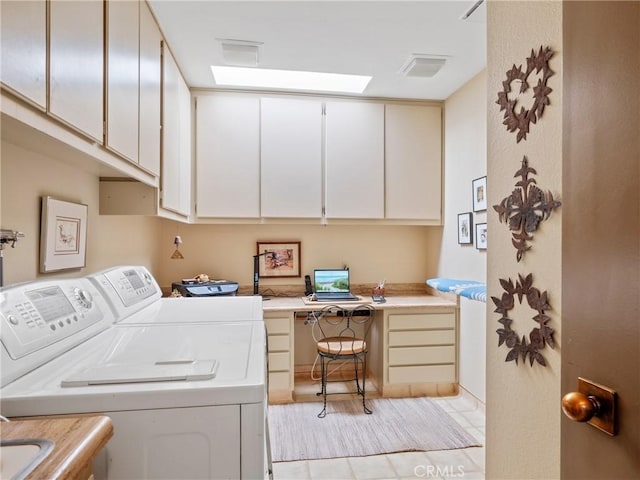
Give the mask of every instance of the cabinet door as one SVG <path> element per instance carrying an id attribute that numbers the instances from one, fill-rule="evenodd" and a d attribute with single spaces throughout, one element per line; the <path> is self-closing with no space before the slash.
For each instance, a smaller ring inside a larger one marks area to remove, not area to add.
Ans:
<path id="1" fill-rule="evenodd" d="M 320 101 L 304 99 L 274 98 L 261 98 L 261 216 L 266 217 L 280 217 L 319 218 L 322 214 L 322 175 L 321 157 L 322 137 L 322 105 Z"/>
<path id="2" fill-rule="evenodd" d="M 47 29 L 46 4 L 45 0 L 29 1 L 9 1 L 3 0 L 1 7 L 0 53 L 2 58 L 2 64 L 0 70 L 2 84 L 43 109 L 46 109 L 46 33 Z"/>
<path id="3" fill-rule="evenodd" d="M 198 217 L 230 217 L 243 218 L 260 216 L 260 100 L 258 96 L 228 95 L 197 96 L 196 113 L 196 161 L 197 175 L 196 179 L 197 213 Z"/>
<path id="4" fill-rule="evenodd" d="M 385 108 L 385 176 L 386 218 L 399 219 L 441 220 L 441 185 L 442 155 L 441 110 L 440 106 L 416 106 L 387 104 Z"/>
<path id="5" fill-rule="evenodd" d="M 325 172 L 326 184 L 325 215 L 329 218 L 384 218 L 384 104 L 349 102 L 327 102 L 326 107 Z"/>
<path id="6" fill-rule="evenodd" d="M 161 207 L 187 216 L 190 211 L 191 160 L 190 129 L 190 96 L 188 88 L 169 49 L 163 48 L 163 109 L 162 116 L 163 120 L 162 137 L 163 144 L 161 178 L 162 192 Z"/>
<path id="7" fill-rule="evenodd" d="M 139 81 L 139 165 L 157 176 L 160 172 L 161 114 L 161 48 L 162 36 L 146 2 L 141 2 L 140 7 L 140 44 Z"/>
<path id="8" fill-rule="evenodd" d="M 180 192 L 178 213 L 185 215 L 189 215 L 191 211 L 192 159 L 192 133 L 191 125 L 192 121 L 191 108 L 191 97 L 189 89 L 183 77 L 179 74 L 178 83 L 179 105 L 179 150 Z"/>
<path id="9" fill-rule="evenodd" d="M 80 1 L 50 0 L 50 44 L 49 111 L 53 115 L 100 142 L 103 142 L 103 130 L 104 44 L 103 34 L 104 24 L 103 1 Z"/>
<path id="10" fill-rule="evenodd" d="M 139 1 L 107 1 L 108 22 L 107 41 L 107 90 L 106 103 L 107 107 L 106 142 L 107 146 L 133 162 L 138 162 L 139 54 Z"/>

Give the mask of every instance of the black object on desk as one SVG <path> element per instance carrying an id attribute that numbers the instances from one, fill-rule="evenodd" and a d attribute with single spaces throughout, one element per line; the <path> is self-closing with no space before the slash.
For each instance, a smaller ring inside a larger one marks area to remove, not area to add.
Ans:
<path id="1" fill-rule="evenodd" d="M 238 283 L 229 281 L 212 281 L 208 282 L 201 282 L 197 283 L 189 282 L 176 282 L 172 283 L 172 291 L 177 290 L 183 297 L 200 297 L 223 296 L 232 296 L 237 294 L 238 288 Z"/>

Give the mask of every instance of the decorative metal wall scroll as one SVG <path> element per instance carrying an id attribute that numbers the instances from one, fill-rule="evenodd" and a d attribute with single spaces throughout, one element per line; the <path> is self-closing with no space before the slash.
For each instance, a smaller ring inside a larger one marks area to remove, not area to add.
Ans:
<path id="1" fill-rule="evenodd" d="M 560 201 L 555 200 L 551 192 L 545 192 L 538 187 L 535 179 L 529 178 L 529 174 L 537 174 L 536 170 L 528 166 L 527 159 L 525 155 L 522 161 L 521 168 L 515 173 L 514 177 L 520 176 L 521 180 L 516 183 L 516 187 L 509 196 L 503 199 L 500 204 L 492 206 L 498 214 L 500 222 L 507 224 L 512 233 L 512 243 L 518 252 L 516 256 L 518 263 L 522 258 L 525 252 L 532 247 L 526 242 L 533 240 L 533 234 L 537 229 L 541 221 L 549 218 L 553 209 L 557 208 L 561 205 Z"/>
<path id="2" fill-rule="evenodd" d="M 533 278 L 531 273 L 525 277 L 519 274 L 518 281 L 514 284 L 510 277 L 508 280 L 499 279 L 500 283 L 504 290 L 501 298 L 491 297 L 496 307 L 495 312 L 501 314 L 499 321 L 504 327 L 496 330 L 499 338 L 499 346 L 504 344 L 510 349 L 505 359 L 506 362 L 513 361 L 517 364 L 520 357 L 524 363 L 529 356 L 530 367 L 535 362 L 546 367 L 545 357 L 539 352 L 547 345 L 551 348 L 555 348 L 553 336 L 554 330 L 547 325 L 551 318 L 544 312 L 551 309 L 548 300 L 546 291 L 542 292 L 533 286 Z M 538 313 L 531 318 L 540 326 L 532 329 L 529 335 L 529 343 L 524 335 L 520 338 L 519 334 L 511 328 L 512 320 L 509 316 L 509 311 L 514 308 L 516 294 L 521 305 L 522 298 L 526 297 L 528 305 Z"/>
<path id="3" fill-rule="evenodd" d="M 532 48 L 531 55 L 526 59 L 527 67 L 523 73 L 521 64 L 518 68 L 514 63 L 512 68 L 506 72 L 506 80 L 502 82 L 503 90 L 498 93 L 498 98 L 496 102 L 500 107 L 500 111 L 504 111 L 504 124 L 509 132 L 517 131 L 517 142 L 527 137 L 531 123 L 535 124 L 542 115 L 545 107 L 550 103 L 548 95 L 553 90 L 547 86 L 547 79 L 555 73 L 549 67 L 549 60 L 555 53 L 548 47 L 540 47 L 537 55 Z M 515 112 L 520 96 L 529 90 L 529 76 L 534 70 L 536 74 L 542 72 L 542 76 L 538 80 L 537 84 L 533 88 L 533 104 L 527 108 L 521 105 L 519 112 Z M 516 95 L 511 95 L 513 82 L 521 83 Z"/>

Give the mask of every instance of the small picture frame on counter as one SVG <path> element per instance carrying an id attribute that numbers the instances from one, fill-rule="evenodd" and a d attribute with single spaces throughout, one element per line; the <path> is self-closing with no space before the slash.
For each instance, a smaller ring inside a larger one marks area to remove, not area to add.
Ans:
<path id="1" fill-rule="evenodd" d="M 469 245 L 473 244 L 473 223 L 472 212 L 468 212 L 464 213 L 458 214 L 458 243 L 461 245 Z"/>
<path id="2" fill-rule="evenodd" d="M 301 277 L 300 253 L 301 249 L 301 242 L 297 241 L 277 242 L 259 242 L 257 244 L 258 266 L 259 277 L 263 278 L 276 277 L 280 278 L 287 277 Z"/>

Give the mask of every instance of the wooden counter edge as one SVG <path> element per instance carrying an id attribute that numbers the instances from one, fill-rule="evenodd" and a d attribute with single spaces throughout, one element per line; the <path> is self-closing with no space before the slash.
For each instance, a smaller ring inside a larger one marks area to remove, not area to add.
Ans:
<path id="1" fill-rule="evenodd" d="M 75 479 L 88 477 L 92 471 L 91 467 L 93 459 L 107 443 L 113 435 L 113 426 L 112 421 L 109 417 L 102 415 L 84 416 L 77 416 L 41 417 L 30 419 L 13 420 L 2 424 L 2 439 L 35 438 L 49 439 L 55 443 L 54 448 L 44 460 L 26 478 L 30 480 L 46 478 L 50 480 Z"/>

